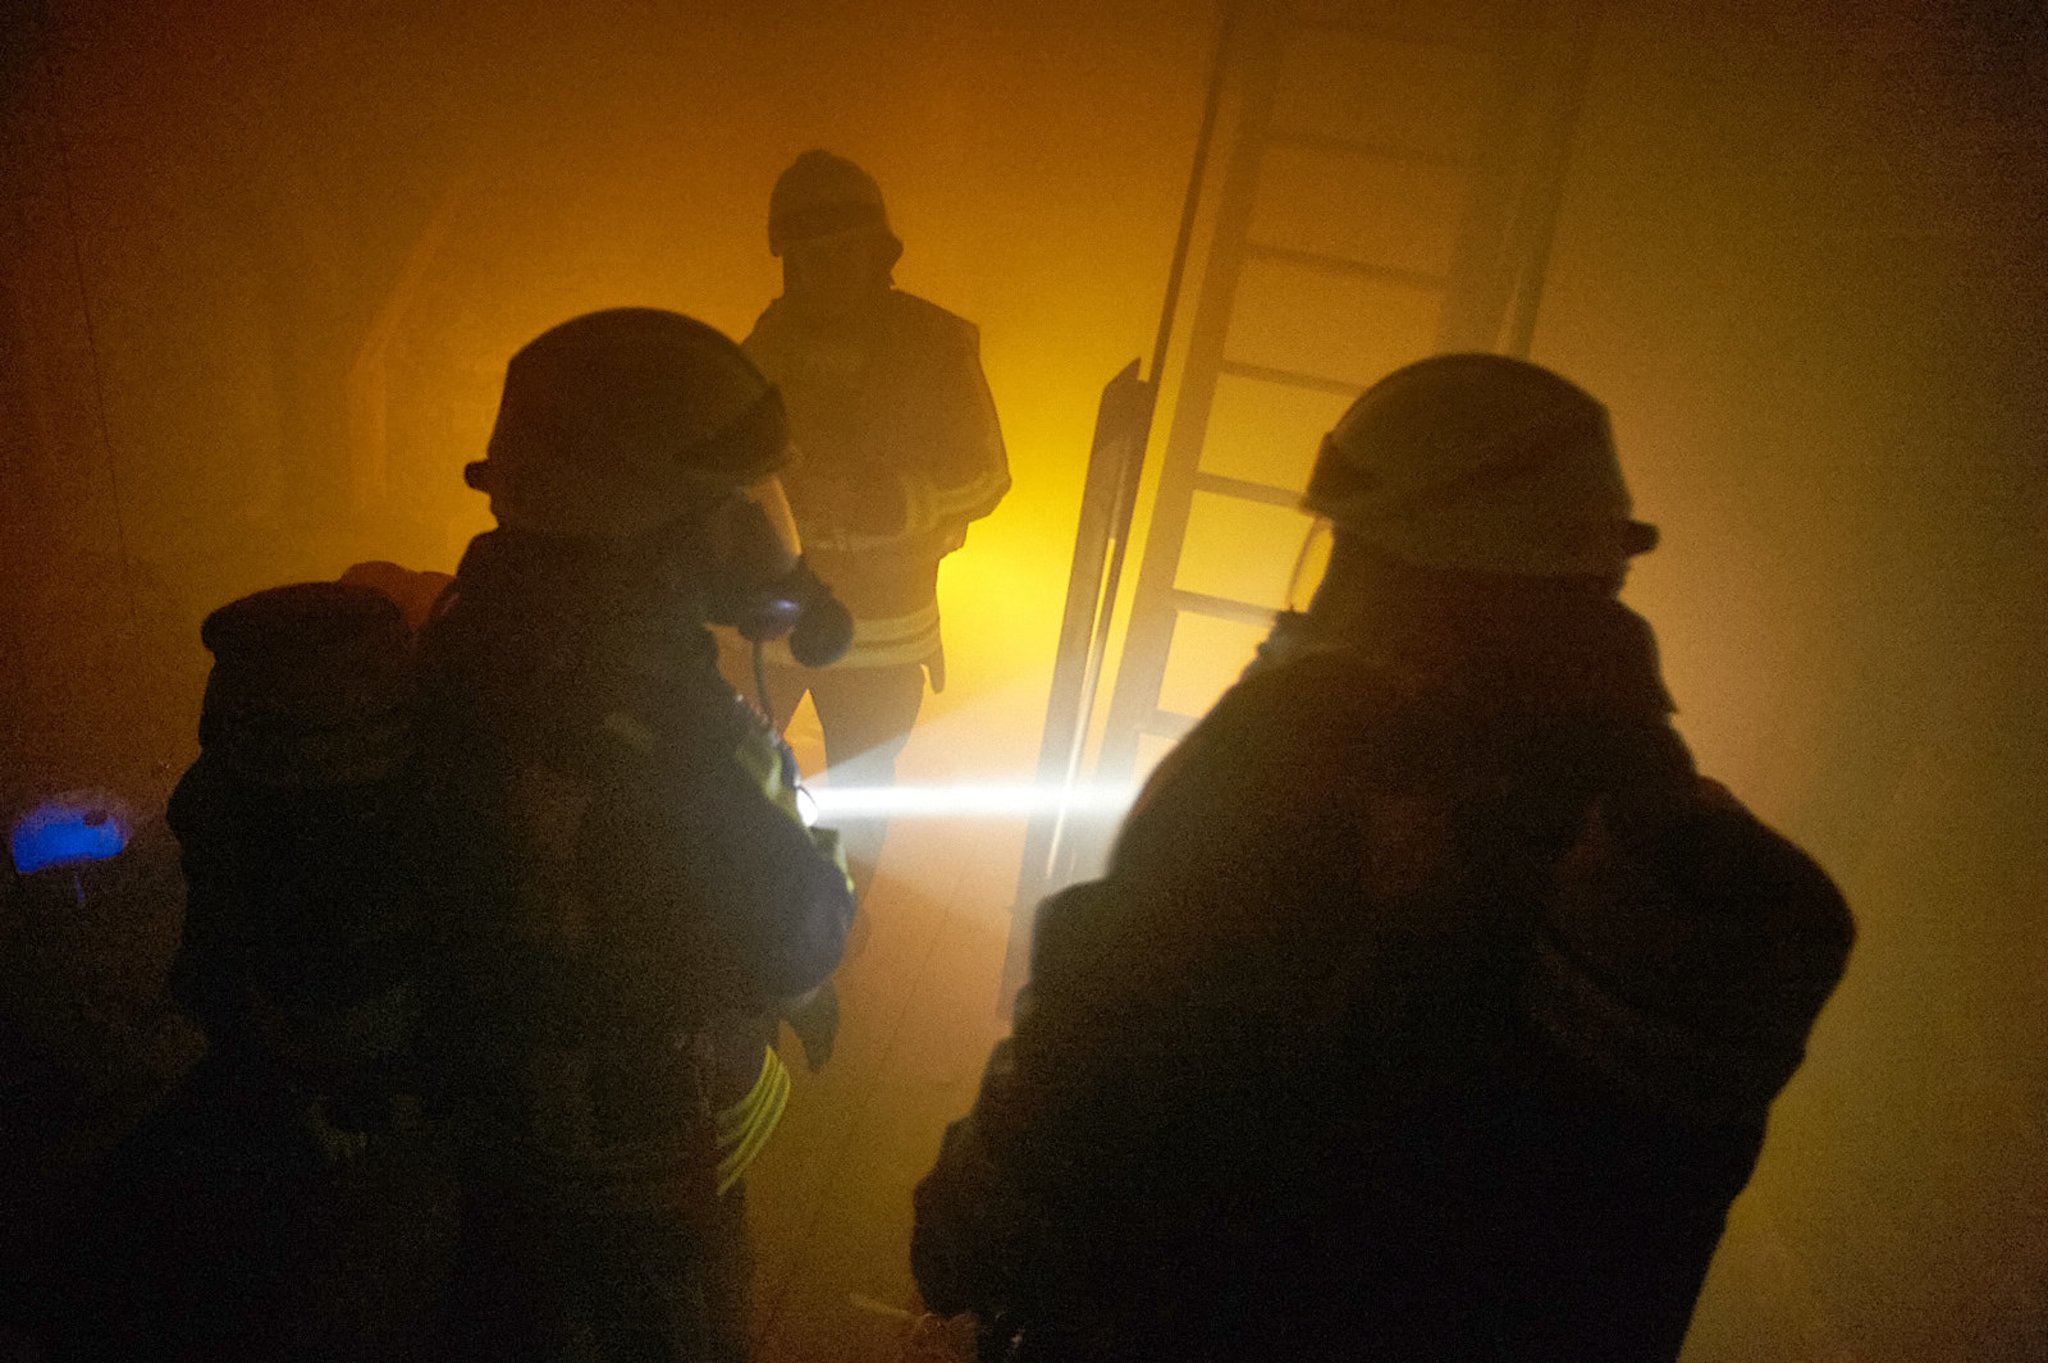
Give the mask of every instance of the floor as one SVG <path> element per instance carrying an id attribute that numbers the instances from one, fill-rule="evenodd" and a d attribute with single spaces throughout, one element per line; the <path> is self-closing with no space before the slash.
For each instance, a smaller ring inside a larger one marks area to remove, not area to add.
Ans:
<path id="1" fill-rule="evenodd" d="M 792 1095 L 783 1123 L 747 1177 L 749 1208 L 757 1255 L 755 1286 L 757 1363 L 936 1363 L 972 1357 L 970 1333 L 922 1315 L 908 1265 L 912 1190 L 935 1160 L 945 1125 L 969 1110 L 991 1047 L 1009 1028 L 996 1007 L 1026 824 L 1018 818 L 896 818 L 848 958 L 836 976 L 843 1016 L 833 1057 L 818 1073 L 807 1071 L 793 1042 L 783 1048 L 792 1072 Z M 899 785 L 961 780 L 953 724 L 928 714 L 899 765 Z M 791 720 L 786 733 L 806 773 L 822 766 L 822 738 L 808 701 Z"/>
<path id="2" fill-rule="evenodd" d="M 793 1045 L 785 1049 L 793 1072 L 792 1097 L 780 1129 L 747 1178 L 758 1260 L 755 1286 L 760 1363 L 843 1363 L 948 1357 L 957 1344 L 919 1316 L 908 1263 L 912 1188 L 933 1163 L 945 1125 L 970 1107 L 987 1052 L 1008 1027 L 996 1010 L 1022 821 L 897 820 L 866 906 L 865 940 L 837 977 L 843 1020 L 833 1058 L 817 1073 L 806 1072 Z"/>

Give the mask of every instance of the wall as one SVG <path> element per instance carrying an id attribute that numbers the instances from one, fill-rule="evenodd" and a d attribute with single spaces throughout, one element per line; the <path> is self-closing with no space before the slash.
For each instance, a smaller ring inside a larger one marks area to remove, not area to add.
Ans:
<path id="1" fill-rule="evenodd" d="M 376 556 L 445 569 L 488 517 L 459 475 L 486 440 L 505 360 L 523 341 L 576 312 L 628 302 L 675 306 L 740 335 L 780 284 L 764 239 L 767 189 L 797 151 L 823 144 L 863 161 L 881 180 L 906 251 L 898 282 L 979 322 L 1019 490 L 945 572 L 954 687 L 933 706 L 976 737 L 966 762 L 1020 773 L 1033 759 L 1060 595 L 1032 584 L 1063 567 L 1097 389 L 1152 339 L 1216 18 L 1204 0 L 1128 4 L 780 3 L 525 5 L 227 1 L 221 5 L 53 3 L 10 34 L 4 208 L 23 245 L 3 267 L 9 402 L 38 418 L 12 428 L 1 495 L 19 573 L 0 597 L 9 634 L 1 802 L 54 786 L 108 782 L 156 794 L 189 756 L 203 612 L 243 592 Z M 160 584 L 163 622 L 130 642 L 130 582 Z M 52 685 L 58 676 L 94 678 L 92 696 Z"/>
<path id="2" fill-rule="evenodd" d="M 1695 1326 L 1689 1359 L 1996 1360 L 2048 1357 L 2048 998 L 2048 847 L 2035 814 L 2048 799 L 2048 739 L 2039 674 L 2048 617 L 2048 365 L 2044 355 L 2043 205 L 2048 203 L 2048 32 L 2039 7 L 1886 3 L 1844 9 L 1779 0 L 1609 6 L 1557 242 L 1535 353 L 1610 400 L 1641 514 L 1664 525 L 1665 544 L 1640 567 L 1628 595 L 1659 627 L 1683 725 L 1705 764 L 1816 853 L 1844 885 L 1863 932 L 1847 981 L 1821 1022 L 1807 1067 L 1781 1101 L 1762 1167 L 1738 1210 Z"/>

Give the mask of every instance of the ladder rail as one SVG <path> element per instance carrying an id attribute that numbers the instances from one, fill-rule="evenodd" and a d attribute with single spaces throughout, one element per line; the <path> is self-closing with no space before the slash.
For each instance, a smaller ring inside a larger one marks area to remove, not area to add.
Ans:
<path id="1" fill-rule="evenodd" d="M 1223 0 L 1215 59 L 1148 377 L 1138 378 L 1136 361 L 1104 393 L 1074 565 L 1038 773 L 1068 791 L 1082 776 L 1101 687 L 1110 691 L 1093 773 L 1105 783 L 1131 779 L 1144 740 L 1178 740 L 1198 717 L 1162 706 L 1179 623 L 1190 616 L 1262 628 L 1274 615 L 1270 606 L 1179 586 L 1199 496 L 1266 508 L 1299 506 L 1299 490 L 1261 479 L 1258 462 L 1238 460 L 1237 477 L 1203 468 L 1222 380 L 1267 389 L 1290 421 L 1320 402 L 1356 397 L 1363 377 L 1313 373 L 1320 351 L 1282 342 L 1288 297 L 1311 301 L 1319 283 L 1372 300 L 1383 285 L 1417 298 L 1421 310 L 1388 313 L 1385 351 L 1473 349 L 1525 354 L 1531 341 L 1600 6 L 1597 0 L 1506 0 L 1396 16 L 1332 3 Z M 1409 202 L 1384 186 L 1423 171 L 1457 181 L 1452 197 L 1409 206 L 1409 224 L 1438 223 L 1443 245 L 1418 255 L 1389 241 L 1356 258 L 1362 239 L 1340 235 L 1337 255 L 1253 236 L 1262 204 L 1313 208 L 1302 182 L 1264 173 L 1270 154 L 1327 156 L 1330 175 L 1357 177 L 1397 209 Z M 1060 811 L 1030 824 L 1001 1001 L 1006 1009 L 1023 981 L 1038 898 L 1083 873 L 1107 846 L 1105 827 L 1070 823 Z M 1281 85 L 1287 72 L 1342 76 L 1348 67 L 1317 58 L 1319 40 L 1375 46 L 1389 79 L 1442 78 L 1458 133 L 1440 138 L 1408 118 L 1381 128 L 1343 102 L 1363 89 L 1397 120 L 1401 86 Z M 1113 623 L 1154 421 L 1171 385 L 1171 407 L 1120 650 L 1112 668 Z M 1112 439 L 1111 389 L 1126 385 L 1121 411 L 1142 400 L 1142 427 Z M 1194 297 L 1174 376 L 1165 373 L 1183 293 Z M 1203 208 L 1210 210 L 1197 282 L 1188 281 Z M 1384 66 L 1386 49 L 1409 48 L 1415 68 Z M 1338 349 L 1348 367 L 1376 352 Z"/>
<path id="2" fill-rule="evenodd" d="M 1242 60 L 1237 143 L 1224 171 L 1199 298 L 1191 327 L 1120 663 L 1097 767 L 1105 781 L 1127 780 L 1135 768 L 1138 738 L 1137 720 L 1156 707 L 1174 627 L 1170 592 L 1193 503 L 1194 481 L 1242 275 L 1264 146 L 1256 131 L 1268 125 L 1279 78 L 1278 17 L 1253 5 L 1234 34 Z"/>

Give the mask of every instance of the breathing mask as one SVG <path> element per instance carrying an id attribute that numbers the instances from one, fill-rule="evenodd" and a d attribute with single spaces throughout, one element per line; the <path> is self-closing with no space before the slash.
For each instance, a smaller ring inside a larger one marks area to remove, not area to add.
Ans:
<path id="1" fill-rule="evenodd" d="M 707 595 L 707 616 L 712 622 L 730 626 L 753 644 L 786 639 L 792 658 L 805 667 L 825 667 L 841 659 L 851 646 L 854 626 L 850 613 L 804 560 L 798 532 L 780 479 L 772 476 L 741 487 L 715 520 L 713 531 L 714 570 Z"/>

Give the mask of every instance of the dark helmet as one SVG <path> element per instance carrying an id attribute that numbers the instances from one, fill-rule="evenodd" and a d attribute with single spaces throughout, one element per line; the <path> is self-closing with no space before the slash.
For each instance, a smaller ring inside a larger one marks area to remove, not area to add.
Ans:
<path id="1" fill-rule="evenodd" d="M 201 626 L 201 641 L 214 657 L 199 721 L 200 748 L 234 777 L 276 790 L 360 785 L 386 778 L 402 763 L 407 752 L 413 699 L 412 633 L 398 604 L 378 590 L 357 582 L 312 582 L 273 587 L 213 610 Z"/>
<path id="2" fill-rule="evenodd" d="M 781 256 L 788 247 L 809 241 L 859 232 L 871 232 L 890 246 L 892 264 L 903 248 L 891 229 L 881 192 L 875 180 L 855 163 L 828 152 L 815 149 L 803 153 L 781 174 L 771 192 L 768 231 L 771 254 Z"/>
<path id="3" fill-rule="evenodd" d="M 1655 527 L 1635 521 L 1604 407 L 1581 388 L 1540 366 L 1497 354 L 1454 354 L 1422 360 L 1385 377 L 1357 398 L 1324 441 L 1302 505 L 1329 519 L 1338 531 L 1403 561 L 1438 569 L 1545 577 L 1618 575 L 1631 556 L 1655 547 Z"/>
<path id="4" fill-rule="evenodd" d="M 731 339 L 699 321 L 659 309 L 627 308 L 589 313 L 554 327 L 523 347 L 508 364 L 503 396 L 485 460 L 466 466 L 465 481 L 491 496 L 491 510 L 501 525 L 550 535 L 619 538 L 636 536 L 777 472 L 790 455 L 780 394 Z"/>

